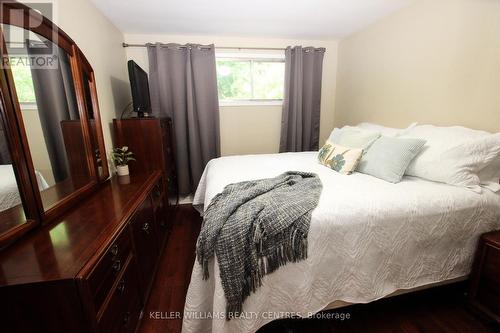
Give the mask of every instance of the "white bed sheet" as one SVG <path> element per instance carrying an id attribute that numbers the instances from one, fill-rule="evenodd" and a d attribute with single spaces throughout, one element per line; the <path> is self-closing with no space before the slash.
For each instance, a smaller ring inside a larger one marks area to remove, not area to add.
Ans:
<path id="1" fill-rule="evenodd" d="M 204 282 L 199 264 L 195 262 L 187 295 L 182 332 L 254 332 L 267 323 L 289 312 L 305 317 L 324 309 L 329 303 L 338 300 L 354 303 L 366 303 L 386 296 L 400 289 L 408 289 L 469 275 L 477 240 L 481 233 L 500 228 L 500 195 L 486 190 L 479 194 L 463 188 L 407 177 L 395 185 L 358 172 L 348 176 L 341 175 L 317 163 L 317 152 L 280 154 L 235 156 L 212 160 L 207 166 L 194 198 L 194 204 L 207 206 L 213 197 L 228 184 L 240 181 L 272 177 L 289 170 L 316 172 L 322 180 L 323 189 L 318 206 L 313 212 L 308 239 L 309 245 L 308 260 L 296 263 L 290 263 L 264 278 L 262 286 L 243 303 L 245 317 L 227 321 L 222 318 L 212 320 L 211 316 L 222 317 L 225 310 L 225 299 L 220 280 L 217 260 L 212 260 L 209 280 Z"/>
<path id="2" fill-rule="evenodd" d="M 21 203 L 21 199 L 19 193 L 18 187 L 13 168 L 11 164 L 5 165 L 0 165 L 0 211 L 4 211 Z M 40 172 L 35 170 L 37 180 L 39 189 L 43 190 L 49 187 L 46 181 Z"/>

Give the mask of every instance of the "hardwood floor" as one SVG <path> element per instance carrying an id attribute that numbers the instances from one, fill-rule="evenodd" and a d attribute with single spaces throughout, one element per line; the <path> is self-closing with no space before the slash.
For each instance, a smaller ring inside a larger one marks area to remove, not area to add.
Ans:
<path id="1" fill-rule="evenodd" d="M 176 312 L 183 313 L 185 298 L 190 279 L 192 269 L 195 258 L 195 249 L 197 237 L 199 233 L 201 225 L 201 218 L 191 205 L 180 205 L 177 211 L 175 221 L 165 249 L 159 265 L 157 276 L 152 289 L 148 303 L 145 308 L 143 320 L 139 329 L 139 333 L 160 333 L 181 332 L 182 319 L 169 319 L 176 316 L 169 315 L 167 319 L 158 318 L 156 312 L 160 312 L 164 314 L 168 312 Z"/>
<path id="2" fill-rule="evenodd" d="M 275 321 L 262 328 L 258 333 L 291 333 L 361 332 L 370 332 L 431 333 L 435 332 L 488 333 L 500 332 L 499 328 L 485 323 L 477 317 L 467 308 L 465 296 L 466 284 L 462 283 L 377 301 L 369 304 L 362 304 L 327 312 L 331 316 L 338 314 L 349 314 L 350 319 L 299 319 Z M 195 257 L 195 246 L 202 220 L 190 205 L 182 205 L 177 212 L 177 217 L 155 281 L 149 302 L 146 307 L 142 324 L 139 333 L 160 333 L 181 332 L 182 319 L 169 319 L 175 317 L 175 312 L 182 313 L 186 294 Z M 165 313 L 171 313 L 169 318 L 165 318 Z"/>

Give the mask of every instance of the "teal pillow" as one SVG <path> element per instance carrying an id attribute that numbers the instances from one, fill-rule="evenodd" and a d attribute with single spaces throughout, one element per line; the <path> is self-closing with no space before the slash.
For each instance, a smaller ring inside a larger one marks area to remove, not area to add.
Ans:
<path id="1" fill-rule="evenodd" d="M 395 138 L 382 136 L 371 145 L 363 156 L 357 168 L 357 171 L 366 174 L 379 178 L 392 183 L 396 183 L 400 182 L 408 166 L 415 157 L 422 149 L 427 140 L 408 138 Z"/>
<path id="2" fill-rule="evenodd" d="M 345 147 L 361 149 L 367 149 L 374 141 L 380 137 L 380 133 L 378 132 L 357 128 L 357 127 L 346 126 L 340 129 L 336 127 L 330 135 L 329 139 L 328 139 L 331 143 L 341 145 Z"/>

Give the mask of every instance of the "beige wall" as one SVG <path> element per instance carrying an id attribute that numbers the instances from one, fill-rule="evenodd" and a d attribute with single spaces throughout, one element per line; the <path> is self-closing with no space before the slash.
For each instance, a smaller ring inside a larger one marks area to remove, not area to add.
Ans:
<path id="1" fill-rule="evenodd" d="M 222 155 L 250 154 L 269 153 L 275 153 L 279 151 L 281 118 L 281 106 L 267 106 L 221 106 L 220 111 L 221 145 L 221 151 Z"/>
<path id="2" fill-rule="evenodd" d="M 248 105 L 246 106 L 220 106 L 221 150 L 223 155 L 262 153 L 271 153 L 278 152 L 279 146 L 281 115 L 281 105 Z M 269 47 L 279 48 L 291 45 L 297 45 L 323 47 L 327 48 L 324 59 L 323 72 L 321 114 L 320 133 L 320 142 L 325 141 L 333 127 L 335 98 L 335 79 L 337 64 L 337 41 L 271 39 L 255 38 L 243 38 L 212 36 L 149 35 L 141 35 L 125 34 L 125 42 L 130 43 L 161 42 L 214 44 L 218 46 Z M 147 71 L 148 67 L 147 52 L 145 48 L 130 48 L 126 49 L 127 58 L 134 60 Z"/>
<path id="3" fill-rule="evenodd" d="M 76 41 L 91 63 L 95 72 L 107 151 L 112 147 L 110 123 L 131 99 L 126 66 L 126 59 L 133 59 L 147 70 L 147 54 L 144 48 L 121 48 L 121 42 L 138 43 L 150 42 L 213 43 L 220 46 L 283 47 L 290 45 L 310 45 L 326 47 L 323 76 L 320 141 L 325 141 L 335 121 L 335 125 L 353 124 L 362 121 L 371 121 L 394 126 L 403 126 L 413 121 L 446 125 L 458 124 L 500 132 L 500 16 L 500 0 L 418 0 L 412 5 L 341 41 L 337 55 L 338 42 L 332 41 L 223 37 L 217 36 L 141 35 L 124 35 L 102 15 L 89 0 L 55 0 L 55 22 Z M 281 106 L 221 106 L 221 142 L 223 155 L 234 154 L 277 152 L 279 143 Z"/>
<path id="4" fill-rule="evenodd" d="M 111 121 L 130 100 L 130 90 L 126 65 L 125 51 L 122 47 L 123 35 L 89 0 L 55 0 L 55 23 L 73 39 L 82 50 L 94 69 L 95 73 L 101 115 L 107 156 L 112 148 Z"/>
<path id="5" fill-rule="evenodd" d="M 337 126 L 367 121 L 402 127 L 413 121 L 443 125 L 460 125 L 500 132 L 500 0 L 421 0 L 408 7 L 341 41 L 339 48 L 339 63 L 335 117 Z"/>

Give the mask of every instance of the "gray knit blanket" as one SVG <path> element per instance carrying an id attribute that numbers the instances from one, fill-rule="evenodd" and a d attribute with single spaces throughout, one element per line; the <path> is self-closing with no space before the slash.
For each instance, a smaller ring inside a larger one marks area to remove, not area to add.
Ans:
<path id="1" fill-rule="evenodd" d="M 205 212 L 201 231 L 197 243 L 197 260 L 202 266 L 204 279 L 209 279 L 209 262 L 216 254 L 220 270 L 220 277 L 226 300 L 226 320 L 241 315 L 243 301 L 260 286 L 263 276 L 271 273 L 289 262 L 296 262 L 307 258 L 307 238 L 313 209 L 317 206 L 323 185 L 316 174 L 300 172 L 287 172 L 273 178 L 243 182 L 227 185 L 222 192 L 214 197 Z"/>

